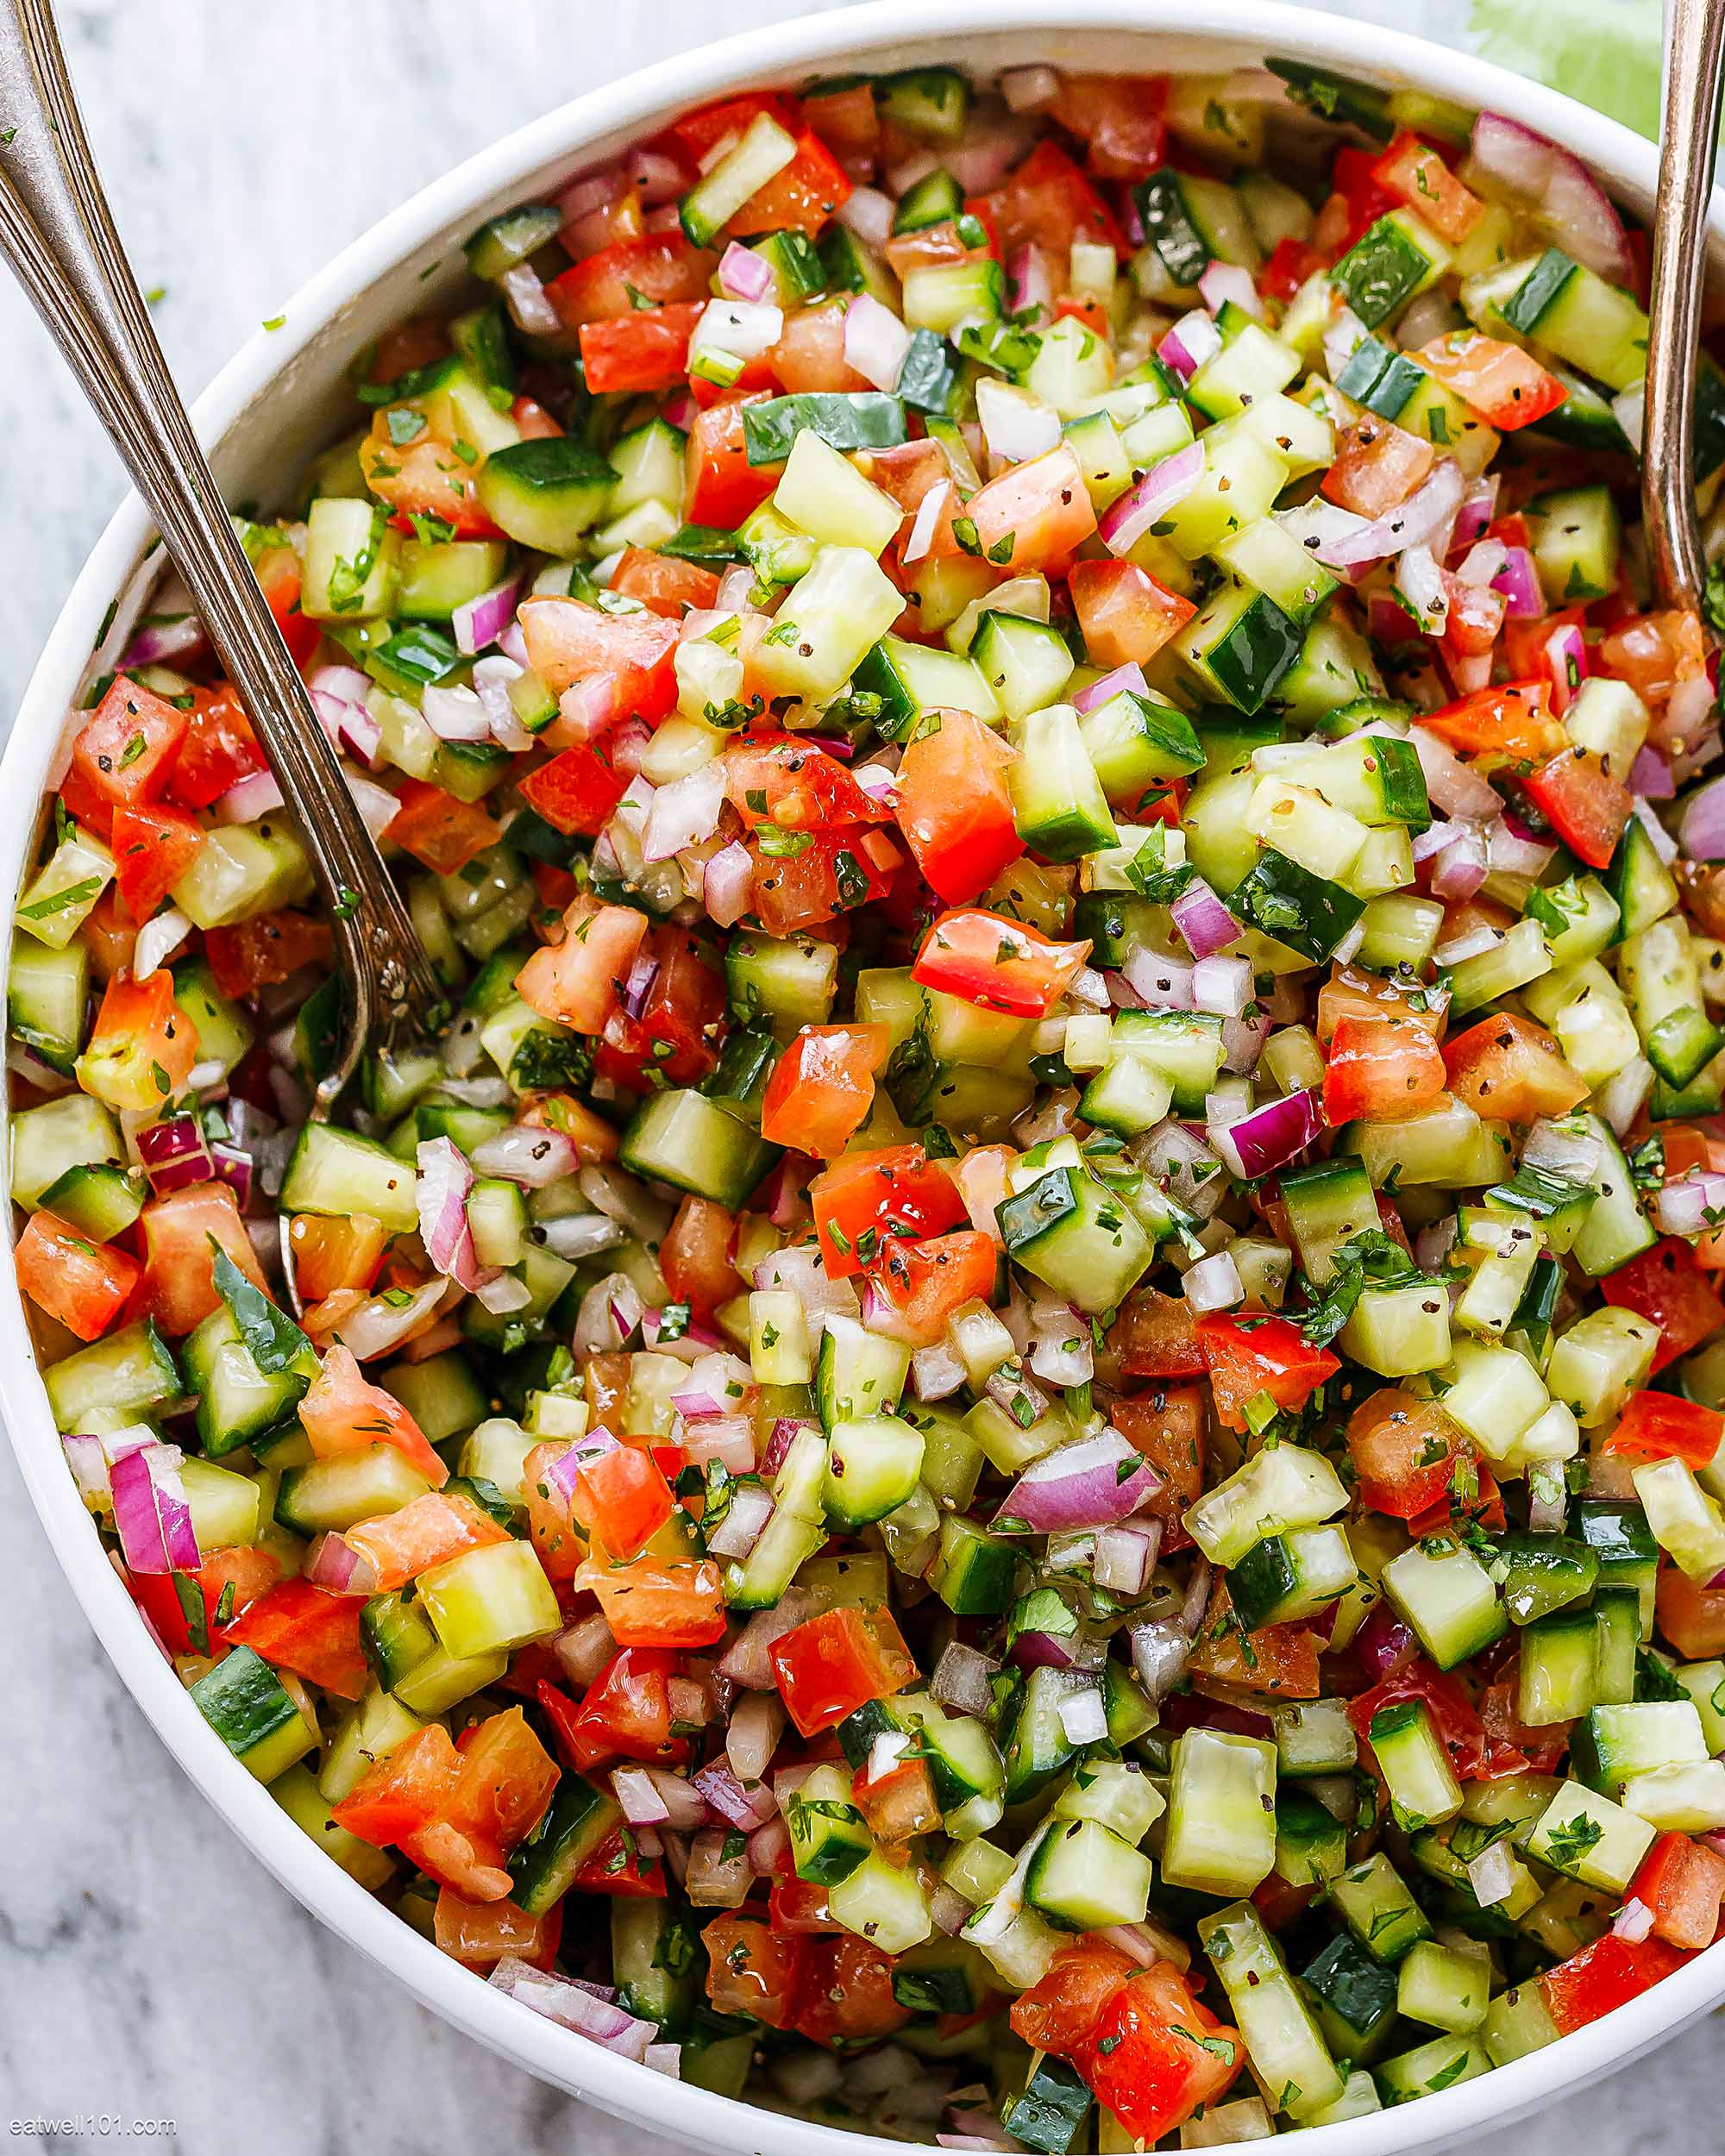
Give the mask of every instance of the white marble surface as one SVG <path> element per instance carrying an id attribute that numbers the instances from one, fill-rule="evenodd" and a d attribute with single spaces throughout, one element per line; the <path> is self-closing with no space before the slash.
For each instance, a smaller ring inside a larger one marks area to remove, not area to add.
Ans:
<path id="1" fill-rule="evenodd" d="M 187 2156 L 406 2156 L 478 2148 L 649 2156 L 668 2147 L 537 2084 L 442 2027 L 309 1918 L 230 1838 L 174 1769 L 102 1657 L 34 1523 L 8 1452 L 0 1457 L 0 1633 L 8 1640 L 0 1790 L 0 2128 L 16 2146 L 48 2145 L 29 2122 L 87 2111 L 172 2122 Z M 143 283 L 166 286 L 157 318 L 182 383 L 199 387 L 238 339 L 339 245 L 448 163 L 554 103 L 699 40 L 813 11 L 815 0 L 64 0 L 62 16 L 91 129 Z M 9 711 L 63 593 L 119 492 L 117 468 L 34 320 L 9 288 L 0 291 L 0 426 L 9 481 L 0 507 L 0 715 Z M 1720 2042 L 1716 2021 L 1588 2096 L 1481 2146 L 1495 2156 L 1717 2150 Z M 1359 0 L 1346 10 L 1461 42 L 1466 0 Z"/>

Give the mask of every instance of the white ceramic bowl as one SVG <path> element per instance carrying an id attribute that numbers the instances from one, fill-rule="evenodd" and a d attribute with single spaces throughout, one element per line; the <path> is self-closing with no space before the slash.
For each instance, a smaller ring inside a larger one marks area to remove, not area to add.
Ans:
<path id="1" fill-rule="evenodd" d="M 461 281 L 460 240 L 482 219 L 605 159 L 689 107 L 756 84 L 794 85 L 819 73 L 951 62 L 981 73 L 1037 61 L 1098 72 L 1224 72 L 1276 55 L 1314 61 L 1385 86 L 1420 85 L 1474 108 L 1502 110 L 1570 147 L 1645 216 L 1655 182 L 1654 149 L 1617 123 L 1470 56 L 1369 24 L 1254 0 L 894 0 L 744 35 L 649 69 L 527 125 L 426 189 L 348 248 L 292 300 L 281 330 L 254 336 L 199 400 L 195 417 L 229 498 L 265 498 L 338 431 L 347 404 L 342 368 L 360 344 Z M 745 2156 L 848 2156 L 897 2145 L 812 2125 L 670 2082 L 534 2015 L 440 1953 L 322 1855 L 211 1733 L 150 1640 L 107 1559 L 62 1458 L 9 1263 L 0 1269 L 0 1403 L 29 1493 L 70 1583 L 123 1680 L 180 1765 L 245 1844 L 305 1906 L 449 2021 L 545 2080 L 636 2123 Z M 1302 2156 L 1412 2156 L 1511 2122 L 1648 2050 L 1725 1998 L 1725 1944 L 1718 1945 L 1618 2013 L 1521 2061 L 1398 2110 L 1306 2132 Z M 25 696 L 0 771 L 0 797 L 14 804 L 0 830 L 0 881 L 9 918 L 37 826 L 34 811 L 68 728 L 68 710 L 110 603 L 131 581 L 149 530 L 141 505 L 129 498 L 110 523 L 64 607 Z"/>

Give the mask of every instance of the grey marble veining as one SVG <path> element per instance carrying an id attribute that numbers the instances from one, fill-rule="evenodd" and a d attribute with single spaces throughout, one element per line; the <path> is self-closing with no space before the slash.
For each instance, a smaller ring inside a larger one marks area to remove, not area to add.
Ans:
<path id="1" fill-rule="evenodd" d="M 34 1523 L 9 1454 L 0 1454 L 0 1624 L 8 1640 L 0 1792 L 0 2129 L 15 2146 L 48 2146 L 13 2122 L 89 2111 L 175 2122 L 185 2156 L 411 2156 L 499 2147 L 529 2156 L 657 2156 L 670 2147 L 539 2085 L 446 2028 L 309 1917 L 244 1852 L 174 1769 L 100 1653 Z M 63 0 L 63 24 L 94 138 L 143 284 L 165 287 L 156 318 L 182 383 L 198 387 L 245 333 L 340 245 L 449 163 L 552 103 L 700 40 L 812 12 L 821 0 Z M 9 288 L 0 290 L 0 437 L 8 446 L 0 509 L 0 724 L 3 724 L 65 591 L 119 493 L 118 469 L 33 319 Z M 1674 2147 L 1696 2156 L 1720 2147 L 1717 2023 L 1703 2026 L 1610 2084 L 1479 2147 L 1492 2156 L 1633 2156 Z M 1461 43 L 1466 0 L 1358 0 L 1346 9 Z"/>

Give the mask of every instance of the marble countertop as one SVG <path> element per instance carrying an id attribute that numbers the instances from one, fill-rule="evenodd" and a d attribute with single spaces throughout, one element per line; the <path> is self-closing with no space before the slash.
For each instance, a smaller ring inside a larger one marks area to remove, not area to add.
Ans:
<path id="1" fill-rule="evenodd" d="M 100 1652 L 35 1524 L 9 1453 L 0 1454 L 0 1626 L 6 1638 L 6 1760 L 0 1779 L 0 2122 L 15 2145 L 49 2145 L 30 2122 L 89 2113 L 172 2122 L 186 2156 L 420 2156 L 428 2147 L 658 2156 L 670 2148 L 539 2084 L 444 2027 L 307 1915 L 223 1828 L 172 1765 Z M 239 340 L 336 248 L 447 165 L 541 110 L 670 51 L 819 9 L 825 0 L 299 0 L 279 9 L 210 0 L 62 0 L 63 28 L 118 216 L 181 383 L 199 388 Z M 9 286 L 0 290 L 0 438 L 7 441 L 9 482 L 0 510 L 0 712 L 9 713 L 64 592 L 121 491 L 116 463 L 34 319 Z M 1497 2156 L 1717 2147 L 1718 2027 L 1705 2024 L 1612 2082 L 1477 2147 Z M 1464 42 L 1466 0 L 1358 0 L 1346 11 Z"/>

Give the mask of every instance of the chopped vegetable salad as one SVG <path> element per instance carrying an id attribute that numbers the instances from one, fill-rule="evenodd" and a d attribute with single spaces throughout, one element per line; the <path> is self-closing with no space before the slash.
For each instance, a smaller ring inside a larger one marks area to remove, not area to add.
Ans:
<path id="1" fill-rule="evenodd" d="M 1653 604 L 1635 517 L 1648 248 L 1568 152 L 1513 122 L 1287 65 L 1207 79 L 919 71 L 734 97 L 473 234 L 467 298 L 355 355 L 353 428 L 247 549 L 451 1001 L 442 1037 L 375 1055 L 330 1122 L 308 1120 L 342 993 L 300 834 L 201 624 L 171 582 L 105 642 L 16 914 L 8 1004 L 16 1263 L 70 1470 L 141 1614 L 211 1731 L 331 1858 L 474 1973 L 586 2039 L 700 2087 L 957 2149 L 1116 2152 L 1241 2141 L 1409 2102 L 1552 2044 L 1710 1946 L 1725 1890 L 1725 777 L 1708 626 Z M 1704 361 L 1697 414 L 1703 511 L 1725 473 L 1725 377 Z"/>

